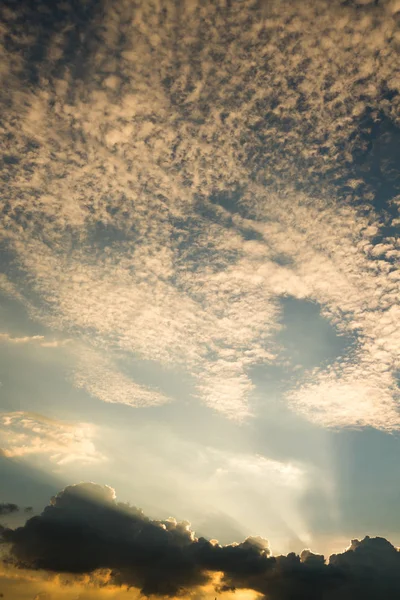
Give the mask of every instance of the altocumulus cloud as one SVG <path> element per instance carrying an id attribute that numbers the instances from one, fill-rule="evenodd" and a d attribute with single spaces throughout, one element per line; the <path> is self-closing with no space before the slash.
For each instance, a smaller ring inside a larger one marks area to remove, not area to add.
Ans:
<path id="1" fill-rule="evenodd" d="M 353 540 L 350 547 L 341 554 L 332 555 L 327 564 L 323 557 L 305 549 L 300 556 L 293 553 L 283 556 L 272 556 L 266 540 L 259 537 L 250 537 L 240 543 L 221 547 L 216 540 L 197 538 L 186 521 L 179 522 L 171 518 L 161 521 L 151 520 L 139 510 L 129 505 L 117 502 L 113 488 L 92 483 L 84 483 L 67 487 L 55 497 L 39 516 L 31 517 L 24 526 L 14 529 L 2 527 L 1 538 L 7 549 L 5 564 L 22 569 L 41 570 L 79 575 L 93 573 L 101 569 L 100 585 L 137 587 L 145 595 L 177 595 L 187 593 L 210 582 L 216 574 L 220 574 L 217 593 L 242 589 L 252 590 L 272 600 L 364 599 L 397 598 L 400 593 L 400 552 L 383 538 Z M 108 570 L 108 576 L 104 577 L 104 570 Z"/>
<path id="2" fill-rule="evenodd" d="M 289 406 L 323 427 L 368 426 L 389 430 L 399 429 L 397 374 L 399 370 L 399 246 L 397 238 L 399 195 L 393 158 L 399 141 L 399 0 L 363 1 L 220 1 L 150 2 L 119 0 L 115 2 L 8 2 L 1 6 L 0 48 L 4 193 L 0 201 L 0 238 L 12 260 L 0 282 L 3 292 L 21 301 L 33 317 L 87 345 L 87 356 L 100 347 L 109 363 L 100 379 L 95 361 L 92 370 L 76 368 L 74 383 L 104 401 L 140 406 L 167 403 L 165 393 L 142 386 L 114 368 L 121 353 L 133 360 L 152 360 L 163 366 L 177 365 L 192 375 L 203 403 L 231 418 L 243 419 L 252 412 L 253 366 L 280 361 L 274 337 L 280 326 L 280 297 L 285 296 L 316 302 L 333 325 L 356 339 L 356 345 L 330 365 L 305 374 L 286 395 Z M 372 169 L 383 174 L 393 193 L 384 216 L 376 208 L 378 194 L 368 174 Z M 376 128 L 380 149 L 364 150 L 370 128 Z"/>

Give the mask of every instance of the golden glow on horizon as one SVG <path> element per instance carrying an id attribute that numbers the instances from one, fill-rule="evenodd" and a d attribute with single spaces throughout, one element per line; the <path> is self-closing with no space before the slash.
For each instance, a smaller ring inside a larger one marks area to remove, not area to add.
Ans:
<path id="1" fill-rule="evenodd" d="M 0 565 L 0 589 L 5 599 L 21 600 L 137 600 L 145 598 L 137 588 L 128 588 L 124 586 L 109 585 L 110 572 L 106 570 L 83 576 L 53 574 L 42 571 L 21 570 Z M 207 585 L 195 587 L 189 592 L 177 597 L 182 600 L 182 598 L 194 600 L 212 600 L 216 597 L 226 600 L 256 600 L 263 596 L 251 590 L 242 590 L 221 592 L 216 590 L 221 583 L 222 573 L 211 573 L 210 581 Z M 145 597 L 160 600 L 158 596 Z"/>

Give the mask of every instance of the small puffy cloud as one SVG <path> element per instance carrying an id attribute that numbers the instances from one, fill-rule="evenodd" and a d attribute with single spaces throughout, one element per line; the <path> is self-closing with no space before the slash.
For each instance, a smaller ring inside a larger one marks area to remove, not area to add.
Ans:
<path id="1" fill-rule="evenodd" d="M 0 516 L 5 515 L 11 514 L 19 511 L 20 510 L 18 505 L 11 503 L 0 503 Z"/>
<path id="2" fill-rule="evenodd" d="M 34 455 L 47 455 L 51 461 L 59 465 L 65 465 L 73 462 L 94 463 L 105 460 L 104 456 L 97 450 L 94 443 L 95 429 L 93 425 L 85 423 L 72 423 L 51 419 L 39 414 L 20 411 L 0 414 L 0 441 L 5 457 L 23 457 L 28 458 Z"/>
<path id="3" fill-rule="evenodd" d="M 214 586 L 217 593 L 238 590 L 248 590 L 273 600 L 321 598 L 359 600 L 396 597 L 400 594 L 400 552 L 383 538 L 366 538 L 361 541 L 355 540 L 345 552 L 331 556 L 326 563 L 323 557 L 305 549 L 300 556 L 293 553 L 283 556 L 272 556 L 267 541 L 260 537 L 250 537 L 240 543 L 222 546 L 215 540 L 208 541 L 203 538 L 197 538 L 186 521 L 179 522 L 171 518 L 160 521 L 148 519 L 142 511 L 127 504 L 118 503 L 113 489 L 91 483 L 84 483 L 68 487 L 54 497 L 41 514 L 28 520 L 22 528 L 1 528 L 1 538 L 8 550 L 6 562 L 10 567 L 66 575 L 100 577 L 102 587 L 131 587 L 141 590 L 141 594 L 164 596 L 189 595 L 199 589 Z"/>
<path id="4" fill-rule="evenodd" d="M 33 507 L 29 506 L 23 508 L 14 503 L 6 502 L 1 502 L 0 505 L 0 517 L 5 516 L 12 515 L 17 513 L 23 510 L 24 513 L 30 513 L 33 511 Z"/>

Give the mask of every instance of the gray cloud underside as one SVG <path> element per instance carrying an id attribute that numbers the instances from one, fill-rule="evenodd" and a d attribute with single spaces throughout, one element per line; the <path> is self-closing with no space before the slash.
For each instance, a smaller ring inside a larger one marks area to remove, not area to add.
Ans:
<path id="1" fill-rule="evenodd" d="M 194 376 L 200 397 L 209 406 L 239 420 L 251 412 L 252 366 L 280 361 L 275 335 L 280 326 L 280 296 L 316 301 L 336 328 L 357 337 L 357 345 L 331 365 L 308 373 L 287 396 L 288 405 L 322 426 L 373 426 L 383 429 L 399 428 L 397 373 L 400 367 L 398 210 L 400 198 L 396 184 L 384 215 L 375 212 L 376 190 L 354 159 L 360 154 L 368 161 L 365 138 L 367 128 L 390 121 L 392 128 L 382 142 L 380 170 L 390 181 L 395 168 L 386 148 L 396 147 L 400 110 L 398 1 L 382 1 L 378 5 L 336 1 L 294 2 L 135 2 L 88 3 L 71 13 L 67 5 L 42 4 L 41 19 L 29 3 L 5 3 L 2 10 L 1 78 L 3 167 L 0 236 L 11 257 L 8 276 L 0 280 L 5 292 L 22 300 L 33 317 L 82 340 L 94 369 L 74 374 L 75 384 L 104 400 L 142 406 L 170 401 L 158 390 L 149 389 L 129 380 L 109 363 L 110 377 L 97 378 L 102 351 L 127 353 L 167 365 L 181 365 Z"/>
<path id="2" fill-rule="evenodd" d="M 263 594 L 271 600 L 326 599 L 359 599 L 396 598 L 400 592 L 400 552 L 383 538 L 365 538 L 362 542 L 354 540 L 349 548 L 341 554 L 332 555 L 327 565 L 323 557 L 306 550 L 299 556 L 293 553 L 286 556 L 271 556 L 267 541 L 258 537 L 247 538 L 244 542 L 222 547 L 217 542 L 195 537 L 187 522 L 178 522 L 173 519 L 155 521 L 148 518 L 139 510 L 128 505 L 116 502 L 114 492 L 110 487 L 87 483 L 67 487 L 55 497 L 39 516 L 31 517 L 24 526 L 16 529 L 1 528 L 1 536 L 8 549 L 7 563 L 18 567 L 80 574 L 106 568 L 111 570 L 110 585 L 126 585 L 140 588 L 144 594 L 169 595 L 181 594 L 208 582 L 213 572 L 224 573 L 218 592 L 228 589 L 249 589 Z"/>

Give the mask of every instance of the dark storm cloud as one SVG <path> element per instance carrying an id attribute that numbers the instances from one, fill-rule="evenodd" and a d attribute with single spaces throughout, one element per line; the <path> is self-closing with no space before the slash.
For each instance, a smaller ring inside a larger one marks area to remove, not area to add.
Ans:
<path id="1" fill-rule="evenodd" d="M 89 483 L 68 487 L 53 498 L 41 515 L 30 518 L 22 528 L 2 528 L 2 541 L 9 546 L 8 561 L 19 567 L 80 574 L 106 568 L 111 570 L 111 583 L 140 588 L 144 594 L 175 595 L 207 583 L 213 572 L 224 573 L 218 591 L 247 588 L 265 595 L 271 600 L 306 599 L 348 599 L 397 598 L 400 593 L 400 553 L 386 539 L 366 537 L 363 541 L 353 541 L 350 549 L 341 554 L 332 555 L 327 565 L 323 557 L 306 550 L 299 556 L 293 553 L 283 556 L 271 557 L 266 540 L 258 537 L 248 538 L 240 544 L 224 546 L 194 536 L 187 522 L 177 522 L 172 519 L 157 522 L 148 518 L 141 511 L 128 505 L 116 502 L 112 488 Z"/>

